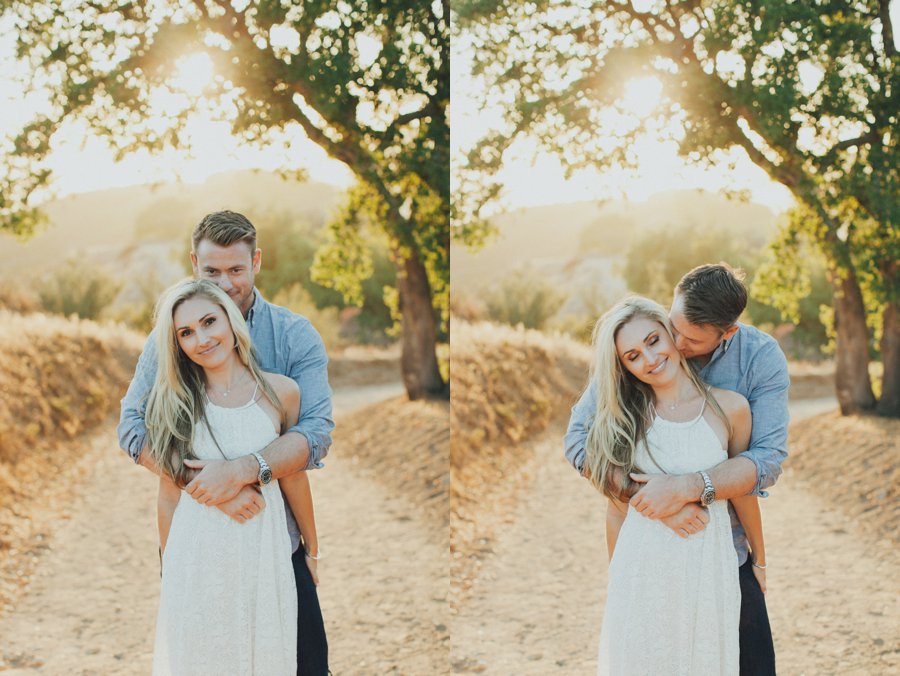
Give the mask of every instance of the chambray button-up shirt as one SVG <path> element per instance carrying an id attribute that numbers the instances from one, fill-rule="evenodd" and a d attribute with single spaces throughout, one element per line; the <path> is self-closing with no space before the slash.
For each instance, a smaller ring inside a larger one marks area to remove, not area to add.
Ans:
<path id="1" fill-rule="evenodd" d="M 296 381 L 301 391 L 301 409 L 298 423 L 287 431 L 299 432 L 307 439 L 310 452 L 306 469 L 321 468 L 331 444 L 331 432 L 333 428 L 331 394 L 327 373 L 328 360 L 323 342 L 319 334 L 307 319 L 279 306 L 268 303 L 254 288 L 254 301 L 246 318 L 252 342 L 262 370 L 287 376 Z M 121 414 L 117 430 L 120 447 L 137 463 L 147 441 L 147 432 L 144 419 L 148 395 L 154 383 L 158 361 L 155 329 L 147 339 L 128 390 L 121 403 Z M 288 526 L 294 550 L 299 546 L 299 529 L 288 504 L 285 502 L 288 519 Z"/>
<path id="2" fill-rule="evenodd" d="M 749 401 L 752 417 L 752 433 L 748 450 L 740 454 L 753 462 L 757 471 L 757 481 L 750 494 L 767 498 L 766 489 L 774 485 L 781 473 L 781 465 L 787 456 L 788 400 L 789 379 L 786 358 L 775 340 L 767 334 L 752 326 L 739 323 L 739 330 L 729 339 L 718 346 L 709 361 L 700 371 L 701 379 L 715 387 L 739 392 Z M 566 459 L 580 472 L 584 466 L 586 438 L 597 407 L 596 389 L 592 381 L 572 410 L 568 429 L 564 439 Z M 746 561 L 748 550 L 746 535 L 733 509 L 729 506 L 735 547 L 741 564 Z"/>

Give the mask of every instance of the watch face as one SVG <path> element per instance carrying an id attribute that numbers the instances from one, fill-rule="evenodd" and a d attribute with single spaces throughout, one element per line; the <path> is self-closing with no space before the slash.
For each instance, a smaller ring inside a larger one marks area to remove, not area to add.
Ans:
<path id="1" fill-rule="evenodd" d="M 268 469 L 261 470 L 260 475 L 260 481 L 262 484 L 266 484 L 270 482 L 272 478 L 271 470 L 267 468 Z"/>

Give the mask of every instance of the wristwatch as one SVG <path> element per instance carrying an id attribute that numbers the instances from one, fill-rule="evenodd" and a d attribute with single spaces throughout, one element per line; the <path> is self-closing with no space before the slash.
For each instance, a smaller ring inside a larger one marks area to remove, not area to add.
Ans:
<path id="1" fill-rule="evenodd" d="M 255 457 L 259 464 L 258 481 L 260 485 L 267 485 L 272 479 L 272 473 L 270 467 L 260 453 L 256 452 L 251 454 Z"/>
<path id="2" fill-rule="evenodd" d="M 704 484 L 704 488 L 700 496 L 700 502 L 702 506 L 708 506 L 716 500 L 716 491 L 707 473 L 700 470 L 699 474 L 703 480 Z"/>

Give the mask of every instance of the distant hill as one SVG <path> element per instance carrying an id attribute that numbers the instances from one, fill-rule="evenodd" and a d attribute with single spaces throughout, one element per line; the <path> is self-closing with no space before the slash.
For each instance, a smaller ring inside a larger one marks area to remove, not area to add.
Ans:
<path id="1" fill-rule="evenodd" d="M 124 282 L 113 306 L 118 307 L 140 304 L 156 297 L 160 290 L 184 276 L 191 231 L 204 215 L 224 208 L 244 214 L 262 231 L 271 219 L 294 221 L 304 232 L 315 233 L 327 224 L 338 206 L 342 192 L 333 186 L 323 183 L 303 183 L 262 171 L 238 171 L 213 175 L 202 184 L 175 183 L 135 186 L 67 196 L 45 206 L 49 224 L 24 243 L 9 235 L 0 234 L 0 282 L 8 278 L 29 285 L 52 273 L 69 258 L 76 257 Z"/>
<path id="2" fill-rule="evenodd" d="M 317 231 L 327 224 L 338 205 L 343 192 L 328 184 L 288 180 L 274 173 L 259 171 L 238 171 L 214 175 L 202 184 L 173 183 L 137 186 L 67 196 L 44 206 L 50 224 L 24 242 L 0 233 L 0 279 L 13 277 L 28 282 L 52 271 L 73 255 L 126 281 L 115 304 L 134 302 L 146 293 L 143 289 L 149 279 L 153 287 L 163 287 L 184 276 L 190 235 L 195 224 L 207 213 L 227 209 L 242 213 L 258 226 L 271 215 L 287 214 L 307 231 Z"/>
<path id="3" fill-rule="evenodd" d="M 523 209 L 498 216 L 493 222 L 499 232 L 497 238 L 482 250 L 473 252 L 460 245 L 451 246 L 451 271 L 453 288 L 464 293 L 478 294 L 490 288 L 516 268 L 525 267 L 553 282 L 564 286 L 576 283 L 582 288 L 591 274 L 597 279 L 592 280 L 616 296 L 625 290 L 619 265 L 637 234 L 667 226 L 693 225 L 700 228 L 725 225 L 743 239 L 762 246 L 773 231 L 777 215 L 765 206 L 730 200 L 720 194 L 694 190 L 662 192 L 641 203 L 623 202 L 584 202 Z"/>
<path id="4" fill-rule="evenodd" d="M 337 206 L 341 192 L 329 184 L 290 181 L 270 172 L 241 171 L 214 175 L 202 184 L 173 183 L 129 187 L 68 196 L 45 206 L 50 224 L 27 241 L 21 242 L 8 235 L 0 234 L 0 274 L 47 270 L 69 255 L 78 254 L 102 264 L 107 261 L 120 261 L 119 256 L 135 246 L 153 242 L 183 246 L 187 242 L 192 228 L 206 213 L 223 209 L 241 212 L 253 221 L 268 213 L 287 212 L 316 230 L 326 223 Z"/>

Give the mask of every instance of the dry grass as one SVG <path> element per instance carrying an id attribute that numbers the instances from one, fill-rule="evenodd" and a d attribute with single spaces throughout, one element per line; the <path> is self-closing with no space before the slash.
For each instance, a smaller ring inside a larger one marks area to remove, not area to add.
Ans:
<path id="1" fill-rule="evenodd" d="M 102 326 L 92 322 L 38 314 L 26 316 L 0 311 L 0 451 L 0 610 L 7 607 L 25 585 L 42 551 L 47 548 L 52 531 L 32 518 L 35 507 L 53 505 L 58 509 L 55 526 L 64 527 L 67 511 L 96 456 L 90 433 L 100 424 L 112 425 L 143 343 L 142 337 L 120 326 Z M 116 447 L 104 452 L 122 454 Z"/>
<path id="2" fill-rule="evenodd" d="M 534 455 L 530 441 L 548 428 L 553 422 L 567 419 L 570 409 L 587 380 L 590 358 L 589 347 L 568 338 L 485 323 L 471 324 L 454 319 L 451 329 L 451 434 L 450 453 L 451 479 L 451 579 L 462 589 L 475 574 L 481 555 L 490 548 L 493 533 L 488 516 L 510 512 L 522 487 L 527 484 Z M 562 457 L 562 442 L 560 438 L 560 461 Z"/>
<path id="3" fill-rule="evenodd" d="M 329 381 L 333 389 L 391 383 L 396 382 L 400 377 L 400 345 L 393 345 L 388 347 L 362 346 L 348 346 L 338 350 L 326 343 L 329 355 Z"/>
<path id="4" fill-rule="evenodd" d="M 829 504 L 837 506 L 857 521 L 862 528 L 896 545 L 900 540 L 900 450 L 900 420 L 886 419 L 873 416 L 841 416 L 835 412 L 801 421 L 791 426 L 789 455 L 784 472 L 799 481 Z"/>
<path id="5" fill-rule="evenodd" d="M 0 485 L 3 496 L 21 492 L 23 481 L 32 482 L 36 474 L 45 475 L 57 462 L 66 462 L 63 445 L 105 420 L 118 409 L 119 402 L 130 379 L 143 341 L 137 334 L 119 326 L 102 326 L 92 322 L 38 314 L 26 316 L 0 311 L 0 391 L 5 405 L 0 409 Z M 27 492 L 32 493 L 34 488 L 30 484 Z"/>
<path id="6" fill-rule="evenodd" d="M 498 463 L 497 453 L 523 441 L 546 428 L 554 417 L 568 412 L 587 380 L 590 357 L 589 348 L 566 337 L 553 337 L 539 332 L 486 323 L 471 324 L 454 320 L 452 331 L 451 370 L 452 380 L 452 419 L 451 466 L 462 482 L 452 490 L 464 495 L 470 470 L 486 464 L 504 472 L 508 459 Z"/>
<path id="7" fill-rule="evenodd" d="M 817 362 L 790 361 L 788 365 L 791 382 L 789 398 L 795 400 L 835 396 L 835 366 L 832 360 Z M 881 362 L 870 362 L 869 371 L 874 390 L 879 393 L 883 369 Z"/>
<path id="8" fill-rule="evenodd" d="M 449 403 L 445 401 L 410 401 L 403 396 L 372 405 L 342 418 L 335 432 L 333 453 L 349 458 L 354 465 L 354 470 L 383 484 L 392 494 L 405 496 L 423 515 L 437 536 L 446 538 L 449 512 L 448 497 L 449 478 L 447 460 L 450 441 L 449 416 Z"/>

